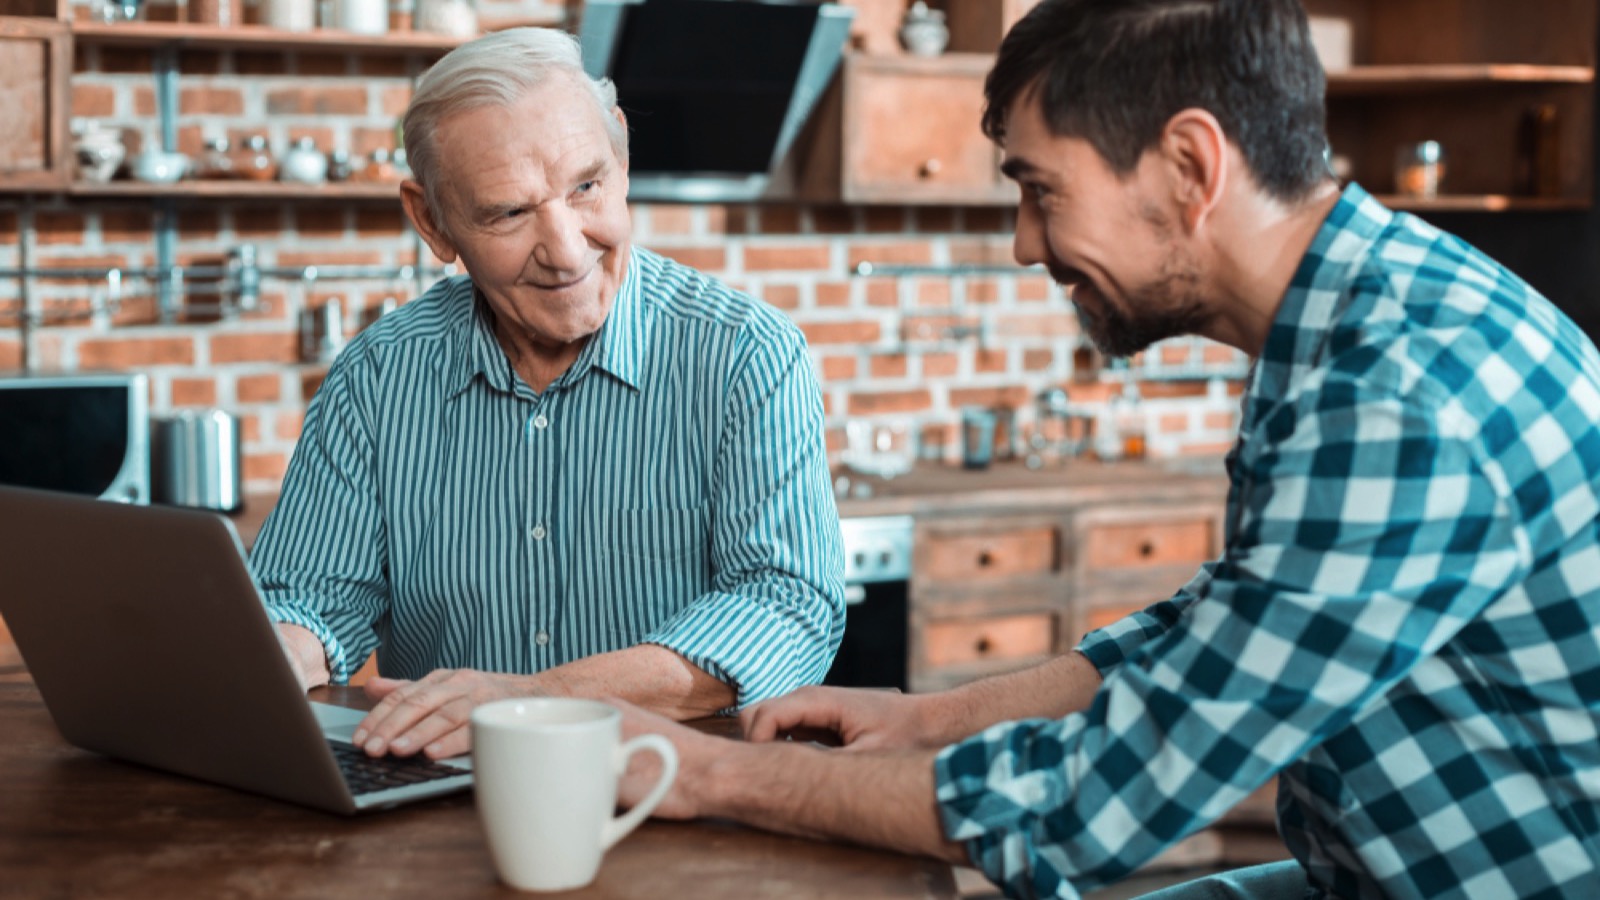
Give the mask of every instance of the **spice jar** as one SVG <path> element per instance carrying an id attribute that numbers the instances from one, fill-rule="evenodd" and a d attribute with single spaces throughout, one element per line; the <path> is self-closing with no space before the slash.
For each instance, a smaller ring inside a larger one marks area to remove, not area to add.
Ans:
<path id="1" fill-rule="evenodd" d="M 234 163 L 228 139 L 224 137 L 209 138 L 204 142 L 205 150 L 197 165 L 195 177 L 204 180 L 224 180 L 238 177 L 233 169 Z"/>
<path id="2" fill-rule="evenodd" d="M 1402 147 L 1397 153 L 1395 167 L 1395 178 L 1396 192 L 1407 197 L 1429 199 L 1438 196 L 1446 171 L 1446 161 L 1442 146 L 1436 141 L 1424 141 Z"/>
<path id="3" fill-rule="evenodd" d="M 277 167 L 268 149 L 266 138 L 261 135 L 253 135 L 246 139 L 243 146 L 232 153 L 233 166 L 232 171 L 236 177 L 259 181 L 270 181 L 276 176 Z"/>
<path id="4" fill-rule="evenodd" d="M 189 7 L 190 22 L 225 27 L 237 26 L 243 23 L 242 0 L 190 0 Z"/>

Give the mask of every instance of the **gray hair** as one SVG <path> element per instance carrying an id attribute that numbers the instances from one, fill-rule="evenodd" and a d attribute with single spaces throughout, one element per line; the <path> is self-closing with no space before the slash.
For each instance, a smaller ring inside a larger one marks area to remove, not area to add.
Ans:
<path id="1" fill-rule="evenodd" d="M 552 75 L 566 73 L 587 87 L 602 117 L 612 148 L 620 161 L 627 158 L 627 131 L 612 113 L 616 106 L 616 87 L 608 78 L 591 78 L 584 72 L 578 39 L 569 33 L 548 28 L 520 27 L 496 32 L 466 43 L 448 53 L 421 77 L 403 119 L 403 140 L 407 161 L 425 196 L 436 225 L 443 226 L 439 218 L 438 163 L 435 151 L 435 136 L 439 121 L 453 114 L 484 107 L 511 107 Z"/>

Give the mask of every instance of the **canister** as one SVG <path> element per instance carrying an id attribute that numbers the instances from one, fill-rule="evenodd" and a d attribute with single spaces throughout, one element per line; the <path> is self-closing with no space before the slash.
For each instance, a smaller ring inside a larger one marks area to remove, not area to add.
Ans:
<path id="1" fill-rule="evenodd" d="M 223 410 L 181 410 L 153 419 L 151 432 L 152 448 L 152 498 L 155 502 L 229 512 L 243 508 L 241 485 L 242 458 L 239 419 Z"/>

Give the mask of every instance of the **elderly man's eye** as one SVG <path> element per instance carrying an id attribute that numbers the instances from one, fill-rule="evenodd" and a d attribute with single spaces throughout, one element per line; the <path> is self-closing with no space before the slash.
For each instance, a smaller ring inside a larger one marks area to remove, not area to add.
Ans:
<path id="1" fill-rule="evenodd" d="M 598 185 L 598 180 L 589 180 L 579 184 L 574 190 L 574 194 L 583 195 L 591 193 Z"/>

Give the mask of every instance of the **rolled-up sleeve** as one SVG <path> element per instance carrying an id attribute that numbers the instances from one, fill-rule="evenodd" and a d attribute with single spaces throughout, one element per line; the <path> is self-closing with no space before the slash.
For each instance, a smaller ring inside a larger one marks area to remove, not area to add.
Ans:
<path id="1" fill-rule="evenodd" d="M 670 648 L 697 666 L 736 687 L 738 708 L 822 681 L 844 634 L 843 550 L 838 517 L 827 466 L 820 390 L 801 335 L 793 328 L 777 331 L 777 338 L 756 344 L 733 370 L 715 464 L 711 524 L 712 588 L 645 636 L 645 641 Z"/>

